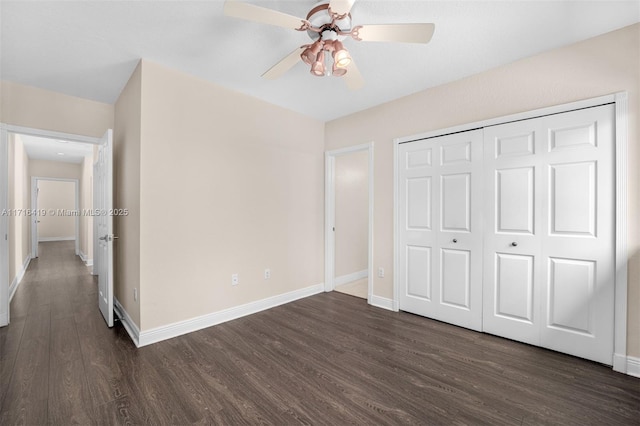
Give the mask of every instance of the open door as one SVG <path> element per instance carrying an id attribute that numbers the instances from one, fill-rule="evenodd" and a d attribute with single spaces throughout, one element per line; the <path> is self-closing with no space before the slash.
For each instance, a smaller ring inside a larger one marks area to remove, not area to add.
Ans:
<path id="1" fill-rule="evenodd" d="M 8 233 L 8 216 L 7 212 L 8 204 L 8 135 L 6 129 L 3 124 L 0 128 L 0 327 L 5 326 L 9 324 L 9 291 L 8 293 L 9 284 Z"/>
<path id="2" fill-rule="evenodd" d="M 113 269 L 113 241 L 117 238 L 113 234 L 113 172 L 112 149 L 112 130 L 108 129 L 103 137 L 98 148 L 97 158 L 94 164 L 94 196 L 93 200 L 94 214 L 94 250 L 95 262 L 94 266 L 98 276 L 98 299 L 99 308 L 108 326 L 112 328 L 114 320 Z"/>

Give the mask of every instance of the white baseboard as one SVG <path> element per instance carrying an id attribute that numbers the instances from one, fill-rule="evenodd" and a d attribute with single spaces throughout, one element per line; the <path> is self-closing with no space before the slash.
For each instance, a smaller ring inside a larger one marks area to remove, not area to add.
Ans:
<path id="1" fill-rule="evenodd" d="M 0 326 L 3 326 L 8 325 L 9 321 L 8 320 L 9 318 L 8 313 L 3 313 L 1 314 L 0 315 Z"/>
<path id="2" fill-rule="evenodd" d="M 76 238 L 73 236 L 69 237 L 40 237 L 38 238 L 38 242 L 43 242 L 62 241 L 75 241 Z"/>
<path id="3" fill-rule="evenodd" d="M 21 269 L 16 275 L 11 284 L 9 288 L 9 303 L 13 298 L 15 293 L 23 278 L 30 263 L 31 257 L 29 253 L 24 261 Z"/>
<path id="4" fill-rule="evenodd" d="M 368 276 L 368 269 L 363 270 L 348 274 L 337 277 L 335 277 L 334 283 L 336 287 L 342 285 L 355 281 L 369 277 Z"/>
<path id="5" fill-rule="evenodd" d="M 238 306 L 187 320 L 152 329 L 139 332 L 137 346 L 141 347 L 219 324 L 252 314 L 284 304 L 303 298 L 324 292 L 324 284 L 319 284 L 301 289 Z"/>
<path id="6" fill-rule="evenodd" d="M 393 300 L 391 299 L 386 298 L 378 296 L 372 295 L 369 303 L 373 306 L 393 311 Z"/>
<path id="7" fill-rule="evenodd" d="M 636 377 L 640 378 L 640 358 L 633 357 L 629 356 L 627 356 L 626 369 L 626 374 Z"/>
<path id="8" fill-rule="evenodd" d="M 88 256 L 81 251 L 80 251 L 78 255 L 83 262 L 87 266 L 93 266 L 93 259 L 89 259 Z"/>
<path id="9" fill-rule="evenodd" d="M 132 319 L 128 313 L 122 306 L 118 300 L 114 296 L 114 309 L 115 313 L 120 320 L 128 334 L 129 334 L 136 347 L 140 347 L 139 342 L 140 331 L 138 327 Z"/>

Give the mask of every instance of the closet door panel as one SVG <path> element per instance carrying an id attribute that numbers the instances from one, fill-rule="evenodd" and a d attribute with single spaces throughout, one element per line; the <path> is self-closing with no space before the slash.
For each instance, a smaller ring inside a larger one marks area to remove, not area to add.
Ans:
<path id="1" fill-rule="evenodd" d="M 541 204 L 540 197 L 542 163 L 537 153 L 544 149 L 543 133 L 537 123 L 529 120 L 484 128 L 485 224 L 484 242 L 483 331 L 516 340 L 538 345 L 540 341 L 539 323 L 540 311 L 539 306 L 540 287 L 537 281 L 541 272 L 540 257 Z"/>
<path id="2" fill-rule="evenodd" d="M 542 322 L 541 327 L 542 346 L 610 365 L 613 361 L 614 320 L 615 246 L 615 156 L 614 105 L 605 105 L 541 118 L 545 133 L 549 136 L 545 159 L 548 192 L 544 200 L 545 217 L 548 221 L 543 238 L 543 272 L 540 281 L 544 297 L 541 301 Z"/>
<path id="3" fill-rule="evenodd" d="M 400 309 L 432 318 L 477 330 L 482 327 L 482 282 L 481 277 L 482 223 L 481 219 L 482 191 L 481 163 L 482 159 L 482 145 L 481 132 L 477 130 L 403 144 L 399 148 L 399 239 L 401 250 L 399 254 L 399 295 Z"/>

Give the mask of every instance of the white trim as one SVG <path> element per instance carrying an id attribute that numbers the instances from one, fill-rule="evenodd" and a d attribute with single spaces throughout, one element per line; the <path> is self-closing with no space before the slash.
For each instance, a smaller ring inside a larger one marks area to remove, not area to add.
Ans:
<path id="1" fill-rule="evenodd" d="M 397 209 L 399 198 L 398 190 L 399 186 L 398 167 L 398 160 L 400 139 L 396 137 L 393 141 L 393 170 L 394 168 L 393 177 L 393 285 L 392 292 L 393 296 L 392 305 L 392 311 L 399 312 L 399 267 L 398 254 L 400 249 L 399 244 L 398 222 L 399 220 Z"/>
<path id="2" fill-rule="evenodd" d="M 300 299 L 324 292 L 324 285 L 323 283 L 308 287 L 238 306 L 160 327 L 139 332 L 137 346 L 141 347 L 179 336 L 249 315 Z"/>
<path id="3" fill-rule="evenodd" d="M 335 157 L 345 155 L 361 151 L 368 151 L 368 157 L 368 269 L 367 302 L 371 304 L 374 289 L 373 278 L 374 276 L 373 271 L 374 267 L 373 263 L 374 245 L 373 235 L 374 230 L 374 141 L 367 143 L 325 152 L 325 276 L 324 291 L 329 292 L 334 290 L 336 285 L 335 268 L 335 235 L 334 231 L 335 221 Z"/>
<path id="4" fill-rule="evenodd" d="M 393 302 L 394 308 L 398 306 L 398 294 L 399 290 L 398 273 L 398 205 L 398 145 L 402 143 L 501 124 L 580 109 L 615 103 L 616 183 L 616 252 L 615 305 L 613 370 L 627 374 L 633 364 L 626 355 L 627 347 L 627 301 L 628 283 L 627 222 L 628 218 L 627 203 L 628 197 L 627 174 L 628 126 L 628 96 L 625 91 L 613 94 L 535 110 L 427 132 L 411 136 L 394 139 L 394 178 L 394 220 L 394 267 Z"/>
<path id="5" fill-rule="evenodd" d="M 9 303 L 13 298 L 16 291 L 23 279 L 31 260 L 30 253 L 25 258 L 21 269 L 16 275 L 14 279 L 9 288 Z"/>
<path id="6" fill-rule="evenodd" d="M 335 278 L 334 283 L 336 287 L 350 283 L 359 280 L 363 279 L 368 277 L 368 270 L 367 269 L 359 271 L 352 273 L 343 275 Z"/>
<path id="7" fill-rule="evenodd" d="M 38 242 L 44 242 L 63 241 L 74 241 L 77 239 L 73 236 L 69 236 L 71 237 L 40 237 L 38 238 Z"/>
<path id="8" fill-rule="evenodd" d="M 6 326 L 9 322 L 9 262 L 8 233 L 8 216 L 4 215 L 0 215 L 0 326 Z M 8 134 L 6 125 L 0 123 L 0 211 L 8 208 Z"/>
<path id="9" fill-rule="evenodd" d="M 84 253 L 81 250 L 78 255 L 82 261 L 87 266 L 93 266 L 93 259 L 88 258 L 88 256 Z"/>
<path id="10" fill-rule="evenodd" d="M 638 358 L 629 356 L 627 357 L 626 358 L 626 374 L 636 377 L 640 378 L 640 358 Z"/>
<path id="11" fill-rule="evenodd" d="M 447 128 L 434 130 L 419 134 L 403 137 L 396 139 L 398 143 L 402 143 L 446 135 L 452 133 L 467 131 L 491 126 L 504 124 L 510 122 L 524 120 L 554 114 L 562 113 L 574 110 L 602 105 L 617 102 L 618 96 L 627 94 L 622 93 L 613 94 L 564 104 L 547 107 L 529 111 L 494 118 Z"/>
<path id="12" fill-rule="evenodd" d="M 116 315 L 120 320 L 136 347 L 140 347 L 139 341 L 140 339 L 140 331 L 138 327 L 128 313 L 120 303 L 117 298 L 114 297 L 114 311 Z"/>
<path id="13" fill-rule="evenodd" d="M 60 139 L 75 142 L 95 144 L 100 144 L 101 139 L 99 138 L 74 134 L 38 129 L 14 125 L 5 125 L 5 127 L 8 132 L 45 138 L 60 140 Z"/>
<path id="14" fill-rule="evenodd" d="M 627 312 L 628 278 L 627 224 L 628 208 L 627 204 L 628 196 L 627 172 L 628 166 L 628 99 L 627 92 L 615 94 L 615 140 L 616 193 L 616 236 L 615 259 L 616 266 L 614 315 L 614 354 L 627 354 Z M 614 363 L 613 370 L 624 373 L 628 371 L 627 366 Z"/>
<path id="15" fill-rule="evenodd" d="M 335 234 L 333 230 L 333 225 L 335 222 L 335 167 L 335 157 L 325 151 L 325 270 L 324 291 L 329 292 L 333 290 L 335 286 L 334 282 L 335 268 Z"/>
<path id="16" fill-rule="evenodd" d="M 397 311 L 397 310 L 393 308 L 395 307 L 394 302 L 392 299 L 385 298 L 380 296 L 374 296 L 376 295 L 372 296 L 370 304 L 373 306 L 384 309 L 392 311 Z"/>

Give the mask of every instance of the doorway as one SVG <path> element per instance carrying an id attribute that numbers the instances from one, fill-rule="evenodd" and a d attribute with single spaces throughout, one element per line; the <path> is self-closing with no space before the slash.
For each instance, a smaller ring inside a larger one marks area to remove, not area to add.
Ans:
<path id="1" fill-rule="evenodd" d="M 79 179 L 39 177 L 31 176 L 31 209 L 38 213 L 31 219 L 31 258 L 38 258 L 38 243 L 48 241 L 74 241 L 76 255 L 80 255 L 80 228 L 81 216 L 79 190 Z"/>
<path id="2" fill-rule="evenodd" d="M 3 214 L 0 219 L 0 249 L 2 256 L 0 263 L 0 327 L 10 323 L 10 303 L 32 259 L 37 257 L 38 233 L 34 228 L 44 216 L 32 196 L 32 176 L 37 189 L 39 182 L 65 183 L 73 185 L 71 208 L 54 208 L 45 210 L 47 217 L 57 219 L 65 216 L 71 219 L 72 229 L 64 231 L 65 235 L 49 235 L 48 240 L 75 240 L 75 250 L 87 267 L 92 265 L 93 229 L 90 216 L 80 214 L 83 209 L 90 210 L 92 206 L 92 179 L 94 148 L 101 139 L 1 124 L 0 152 L 0 171 L 0 210 Z M 52 230 L 61 231 L 60 224 L 54 224 Z"/>
<path id="3" fill-rule="evenodd" d="M 370 143 L 338 150 L 330 151 L 325 154 L 325 280 L 325 291 L 336 291 L 366 299 L 370 304 L 373 291 L 373 239 L 373 143 Z"/>

